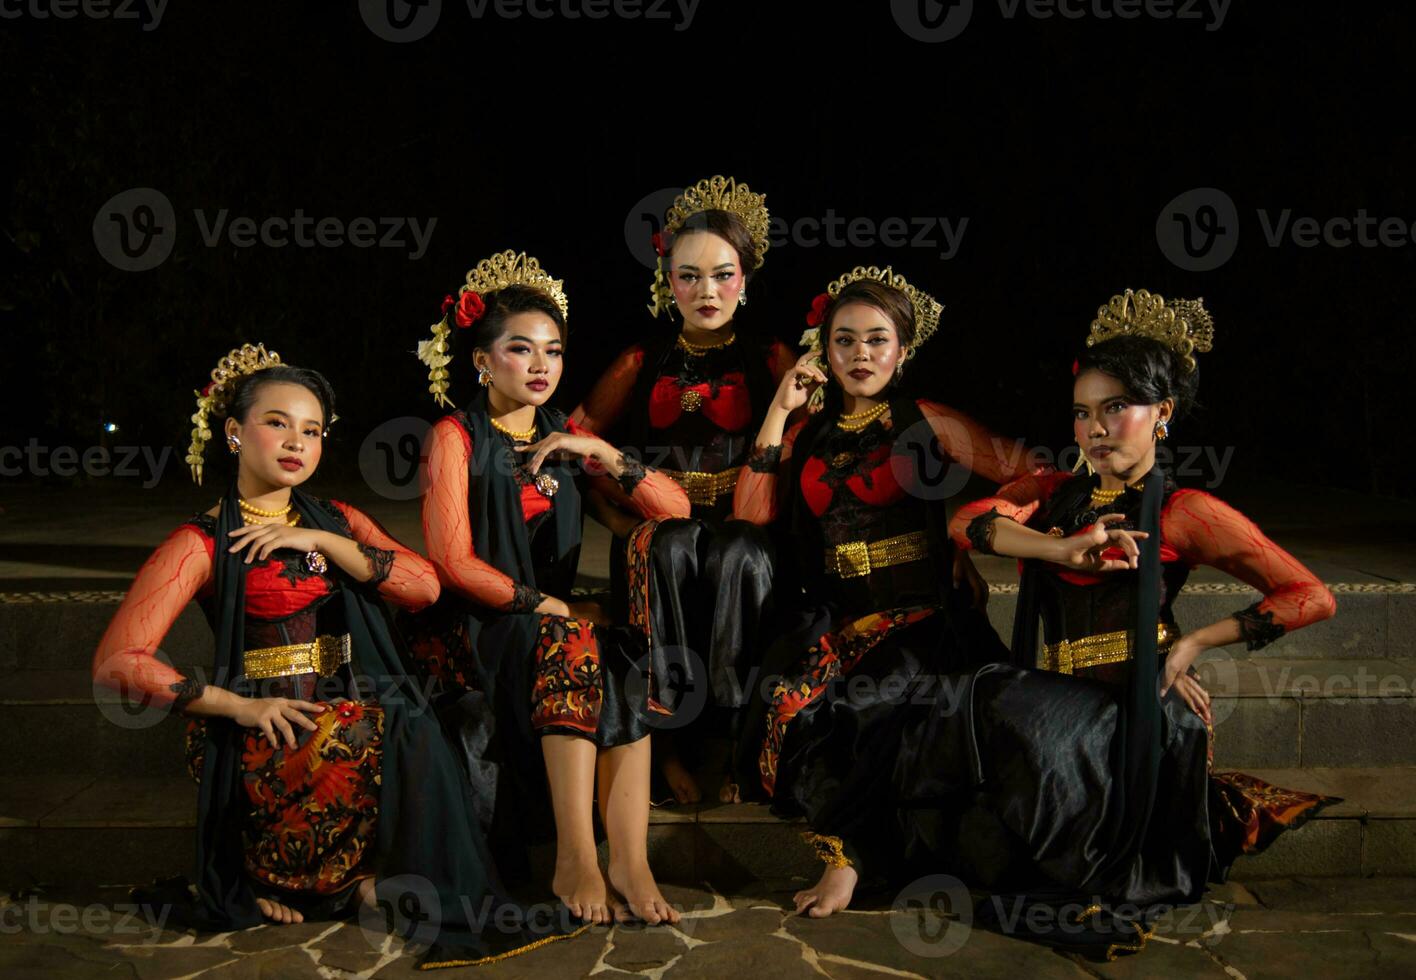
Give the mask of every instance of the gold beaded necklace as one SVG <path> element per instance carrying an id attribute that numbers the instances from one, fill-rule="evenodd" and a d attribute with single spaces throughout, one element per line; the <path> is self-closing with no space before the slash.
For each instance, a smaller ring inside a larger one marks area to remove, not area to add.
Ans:
<path id="1" fill-rule="evenodd" d="M 238 498 L 238 507 L 244 515 L 268 518 L 278 518 L 286 516 L 291 510 L 293 505 L 289 501 L 283 508 L 268 510 L 256 507 L 243 498 Z"/>
<path id="2" fill-rule="evenodd" d="M 496 419 L 489 416 L 489 421 L 493 428 L 509 437 L 516 442 L 528 442 L 533 440 L 537 432 L 537 428 L 534 422 L 530 428 L 520 431 L 513 430 Z"/>
<path id="3" fill-rule="evenodd" d="M 872 408 L 862 412 L 849 415 L 843 415 L 838 418 L 836 424 L 839 429 L 849 432 L 861 431 L 882 416 L 889 408 L 889 402 L 881 402 Z"/>
<path id="4" fill-rule="evenodd" d="M 735 341 L 735 334 L 730 336 L 726 339 L 713 344 L 701 345 L 689 343 L 681 333 L 677 339 L 677 346 L 689 354 L 700 357 L 710 351 L 727 347 Z"/>

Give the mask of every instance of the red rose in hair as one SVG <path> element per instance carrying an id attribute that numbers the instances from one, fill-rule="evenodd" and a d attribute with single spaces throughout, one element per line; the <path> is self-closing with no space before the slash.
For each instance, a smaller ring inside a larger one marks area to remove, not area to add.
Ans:
<path id="1" fill-rule="evenodd" d="M 823 292 L 813 299 L 810 310 L 806 317 L 807 324 L 812 327 L 819 327 L 824 323 L 826 311 L 832 301 L 831 295 Z"/>
<path id="2" fill-rule="evenodd" d="M 215 380 L 208 383 L 201 391 L 202 396 L 209 396 L 217 384 Z"/>
<path id="3" fill-rule="evenodd" d="M 1079 371 L 1080 365 L 1079 359 L 1074 359 L 1072 366 L 1072 373 L 1074 377 L 1078 375 Z"/>
<path id="4" fill-rule="evenodd" d="M 655 231 L 651 237 L 651 242 L 656 252 L 660 257 L 664 256 L 665 252 L 663 241 L 663 237 L 661 232 Z"/>
<path id="5" fill-rule="evenodd" d="M 455 305 L 457 301 L 451 294 L 447 294 L 442 302 L 441 308 L 441 312 L 445 315 L 451 307 Z"/>
<path id="6" fill-rule="evenodd" d="M 467 328 L 481 318 L 485 311 L 485 305 L 479 294 L 470 289 L 462 293 L 458 301 L 455 316 L 457 325 L 461 328 Z"/>

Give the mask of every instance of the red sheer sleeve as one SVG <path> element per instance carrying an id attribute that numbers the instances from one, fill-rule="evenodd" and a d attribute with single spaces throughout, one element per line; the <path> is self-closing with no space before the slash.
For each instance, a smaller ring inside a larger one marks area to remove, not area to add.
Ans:
<path id="1" fill-rule="evenodd" d="M 344 515 L 350 526 L 353 537 L 368 560 L 374 575 L 373 580 L 381 596 L 396 605 L 415 612 L 434 604 L 440 591 L 436 570 L 431 562 L 404 546 L 375 520 L 352 506 L 341 501 L 331 501 Z"/>
<path id="2" fill-rule="evenodd" d="M 570 416 L 571 421 L 595 433 L 603 433 L 611 431 L 623 414 L 642 367 L 645 353 L 641 345 L 636 344 L 626 349 L 608 368 L 585 399 Z"/>
<path id="3" fill-rule="evenodd" d="M 922 400 L 917 405 L 930 425 L 940 446 L 951 458 L 970 471 L 996 483 L 1006 483 L 1030 473 L 1029 454 L 1021 440 L 1008 440 L 996 434 L 967 415 L 937 402 Z"/>
<path id="4" fill-rule="evenodd" d="M 517 598 L 529 587 L 519 585 L 503 572 L 476 556 L 474 549 L 468 503 L 468 468 L 471 451 L 470 437 L 459 423 L 445 417 L 433 426 L 428 443 L 428 488 L 423 500 L 422 517 L 424 534 L 430 558 L 441 584 L 489 608 L 509 611 L 525 604 Z"/>
<path id="5" fill-rule="evenodd" d="M 159 645 L 188 602 L 195 597 L 212 576 L 212 541 L 194 527 L 183 526 L 171 533 L 144 563 L 102 638 L 95 653 L 92 668 L 94 680 L 135 700 L 147 694 L 157 704 L 165 705 L 199 693 L 190 687 L 192 681 L 155 657 Z"/>
<path id="6" fill-rule="evenodd" d="M 1255 524 L 1237 510 L 1210 494 L 1189 489 L 1173 493 L 1162 516 L 1162 537 L 1184 560 L 1217 568 L 1262 592 L 1264 599 L 1236 615 L 1250 650 L 1265 644 L 1287 632 L 1330 617 L 1337 611 L 1334 597 L 1313 572 L 1263 534 Z"/>
<path id="7" fill-rule="evenodd" d="M 591 486 L 621 509 L 634 513 L 645 519 L 659 519 L 691 516 L 691 505 L 682 487 L 674 480 L 630 457 L 625 455 L 623 474 L 617 479 L 594 471 L 592 465 L 586 468 L 591 477 Z M 586 427 L 570 420 L 567 425 L 567 431 L 576 435 L 598 436 Z"/>
<path id="8" fill-rule="evenodd" d="M 788 470 L 786 465 L 791 458 L 794 443 L 807 421 L 803 420 L 791 426 L 785 433 L 781 447 L 755 447 L 741 471 L 734 495 L 733 518 L 760 525 L 769 524 L 777 518 L 783 495 L 791 489 L 784 487 L 780 475 Z"/>
<path id="9" fill-rule="evenodd" d="M 1072 473 L 1049 471 L 1044 473 L 1025 475 L 1001 487 L 996 494 L 963 505 L 955 513 L 949 524 L 950 537 L 961 550 L 977 549 L 980 539 L 975 522 L 991 520 L 996 516 L 1009 518 L 1020 524 L 1025 524 L 1042 505 L 1046 503 L 1056 488 L 1072 477 Z M 970 526 L 975 528 L 975 534 L 970 535 Z"/>

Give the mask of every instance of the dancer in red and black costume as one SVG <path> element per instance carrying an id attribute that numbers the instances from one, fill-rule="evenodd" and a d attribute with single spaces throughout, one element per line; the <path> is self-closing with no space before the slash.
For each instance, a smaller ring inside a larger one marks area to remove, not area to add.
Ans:
<path id="1" fill-rule="evenodd" d="M 415 611 L 431 605 L 440 593 L 435 570 L 353 506 L 308 496 L 298 488 L 317 470 L 333 408 L 333 391 L 319 373 L 286 365 L 262 346 L 247 345 L 224 358 L 199 400 L 189 460 L 199 483 L 210 417 L 224 417 L 224 439 L 238 466 L 222 503 L 176 528 L 145 563 L 100 643 L 92 666 L 96 682 L 189 715 L 188 764 L 200 784 L 196 902 L 190 901 L 184 880 L 137 893 L 142 902 L 172 903 L 182 923 L 216 930 L 351 915 L 359 901 L 399 909 L 395 931 L 431 949 L 419 960 L 422 969 L 503 959 L 557 936 L 532 924 L 485 932 L 461 913 L 463 897 L 505 903 L 455 755 L 402 665 L 401 644 L 389 624 L 384 602 Z M 195 598 L 213 626 L 217 650 L 210 676 L 185 675 L 155 656 L 166 633 L 188 602 Z M 387 893 L 411 874 L 426 885 L 415 897 L 423 917 L 410 919 L 408 895 Z"/>
<path id="2" fill-rule="evenodd" d="M 929 791 L 902 777 L 920 746 L 908 723 L 940 697 L 939 675 L 1008 656 L 981 610 L 985 591 L 966 559 L 956 556 L 947 536 L 944 498 L 954 479 L 968 471 L 998 483 L 1019 477 L 1027 456 L 962 413 L 936 402 L 902 395 L 896 386 L 907 361 L 938 327 L 939 303 L 887 269 L 855 268 L 814 301 L 810 318 L 820 338 L 780 385 L 736 490 L 735 513 L 757 523 L 784 522 L 793 539 L 808 604 L 795 628 L 769 652 L 763 676 L 781 678 L 750 720 L 757 726 L 745 740 L 742 768 L 755 767 L 759 785 L 781 815 L 805 815 L 813 844 L 827 865 L 819 882 L 796 895 L 797 910 L 819 917 L 847 907 L 860 876 L 885 878 L 911 845 L 909 813 Z M 787 416 L 807 402 L 811 388 L 821 393 L 822 409 L 787 430 Z"/>
<path id="3" fill-rule="evenodd" d="M 690 722 L 674 716 L 675 731 L 656 737 L 654 751 L 669 790 L 679 803 L 697 803 L 703 795 L 691 770 L 701 761 L 704 738 L 735 736 L 753 669 L 760 662 L 762 625 L 769 614 L 774 580 L 774 547 L 767 533 L 750 523 L 732 520 L 733 491 L 753 435 L 781 378 L 796 358 L 783 343 L 753 336 L 741 323 L 751 278 L 762 265 L 769 242 L 766 198 L 731 178 L 713 177 L 690 187 L 676 199 L 654 244 L 660 255 L 649 311 L 682 322 L 677 332 L 624 350 L 571 418 L 597 433 L 610 434 L 683 486 L 692 504 L 691 518 L 643 524 L 638 516 L 593 500 L 592 505 L 617 536 L 612 552 L 612 592 L 630 621 L 647 632 L 656 671 L 681 673 L 682 683 L 666 690 L 667 708 L 702 712 Z M 736 779 L 728 772 L 708 792 L 725 803 L 737 798 Z"/>
<path id="4" fill-rule="evenodd" d="M 1039 942 L 1107 956 L 1143 948 L 1158 909 L 1198 900 L 1209 881 L 1222 881 L 1235 856 L 1264 849 L 1281 831 L 1298 825 L 1330 801 L 1318 795 L 1281 789 L 1245 774 L 1213 772 L 1210 700 L 1191 666 L 1203 650 L 1243 641 L 1251 651 L 1336 612 L 1332 595 L 1314 575 L 1236 510 L 1208 493 L 1178 487 L 1156 464 L 1156 447 L 1193 401 L 1198 380 L 1194 353 L 1210 349 L 1214 324 L 1200 301 L 1172 300 L 1130 289 L 1100 309 L 1073 384 L 1074 435 L 1091 472 L 1027 476 L 958 511 L 950 526 L 957 547 L 1022 558 L 1023 577 L 1013 642 L 1014 666 L 986 669 L 960 683 L 962 710 L 936 730 L 940 745 L 971 745 L 973 758 L 931 756 L 934 778 L 971 803 L 952 814 L 944 863 L 979 886 L 1001 892 L 975 920 Z M 1181 633 L 1172 606 L 1195 565 L 1216 567 L 1262 592 L 1263 599 L 1203 628 Z"/>
<path id="5" fill-rule="evenodd" d="M 679 486 L 546 406 L 561 380 L 568 304 L 562 285 L 525 254 L 506 251 L 471 269 L 457 299 L 448 296 L 433 339 L 420 346 L 420 358 L 430 367 L 433 393 L 445 405 L 453 322 L 479 384 L 466 405 L 435 424 L 428 447 L 428 489 L 423 503 L 424 537 L 445 592 L 436 607 L 423 617 L 414 647 L 432 672 L 463 693 L 458 726 L 471 755 L 473 793 L 504 863 L 536 837 L 554 835 L 558 854 L 552 887 L 574 915 L 595 925 L 637 917 L 652 924 L 679 921 L 652 878 L 647 857 L 650 761 L 649 720 L 660 710 L 657 677 L 640 669 L 647 656 L 641 632 L 613 624 L 597 603 L 570 601 L 582 536 L 581 496 L 591 488 L 643 520 L 687 515 L 690 505 Z M 593 826 L 596 801 L 610 846 L 607 873 L 599 868 Z"/>

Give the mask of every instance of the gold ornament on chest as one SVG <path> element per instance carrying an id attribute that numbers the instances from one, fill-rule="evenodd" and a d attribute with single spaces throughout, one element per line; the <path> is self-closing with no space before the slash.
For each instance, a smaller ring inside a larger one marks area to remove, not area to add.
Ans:
<path id="1" fill-rule="evenodd" d="M 697 412 L 701 408 L 703 401 L 703 396 L 701 392 L 690 388 L 686 388 L 680 392 L 680 404 L 683 411 L 689 413 Z"/>

